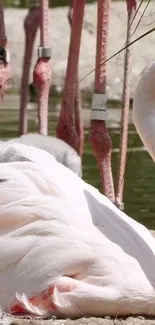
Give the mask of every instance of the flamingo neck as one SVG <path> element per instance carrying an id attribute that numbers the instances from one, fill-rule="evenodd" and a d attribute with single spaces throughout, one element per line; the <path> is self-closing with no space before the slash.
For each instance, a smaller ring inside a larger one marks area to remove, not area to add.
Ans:
<path id="1" fill-rule="evenodd" d="M 137 86 L 133 99 L 133 119 L 137 132 L 139 135 L 144 145 L 148 151 L 153 160 L 155 161 L 155 60 L 144 72 Z"/>

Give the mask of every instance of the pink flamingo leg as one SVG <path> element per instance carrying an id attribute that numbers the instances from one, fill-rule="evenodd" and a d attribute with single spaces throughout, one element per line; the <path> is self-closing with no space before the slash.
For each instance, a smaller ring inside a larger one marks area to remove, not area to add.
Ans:
<path id="1" fill-rule="evenodd" d="M 84 130 L 82 116 L 81 101 L 82 103 L 81 94 L 79 87 L 77 86 L 74 102 L 74 111 L 75 123 L 75 127 L 78 138 L 78 144 L 77 151 L 79 155 L 82 155 L 84 150 Z M 78 79 L 77 77 L 77 81 L 78 83 Z"/>
<path id="2" fill-rule="evenodd" d="M 28 129 L 27 105 L 28 97 L 28 85 L 30 69 L 31 62 L 34 43 L 36 35 L 37 30 L 38 30 L 40 19 L 40 9 L 37 5 L 39 6 L 38 1 L 33 1 L 32 5 L 30 2 L 31 7 L 32 6 L 36 6 L 36 7 L 32 7 L 29 11 L 24 22 L 25 36 L 25 52 L 23 66 L 23 71 L 21 83 L 21 87 L 20 106 L 20 135 L 25 134 L 27 133 Z"/>
<path id="3" fill-rule="evenodd" d="M 106 87 L 106 65 L 101 63 L 106 60 L 107 44 L 108 29 L 110 6 L 110 0 L 98 0 L 98 13 L 97 36 L 96 63 L 95 83 L 92 107 L 92 113 L 90 131 L 90 140 L 92 144 L 93 150 L 100 170 L 103 188 L 105 195 L 114 202 L 115 201 L 115 197 L 113 181 L 111 165 L 111 152 L 112 144 L 111 139 L 107 130 L 105 121 L 107 117 L 106 110 L 106 99 L 105 95 Z"/>
<path id="4" fill-rule="evenodd" d="M 38 50 L 38 60 L 36 65 L 34 69 L 33 80 L 34 80 L 34 84 L 37 90 L 38 110 L 39 132 L 41 134 L 46 135 L 48 132 L 48 102 L 50 86 L 51 76 L 51 48 L 48 47 L 48 0 L 40 0 L 40 14 L 41 12 L 40 19 L 41 22 L 40 27 L 40 46 Z"/>
<path id="5" fill-rule="evenodd" d="M 76 128 L 74 118 L 74 109 L 73 111 L 74 105 L 75 96 L 77 89 L 77 85 L 74 84 L 77 82 L 77 75 L 79 55 L 80 49 L 81 37 L 83 21 L 85 2 L 85 0 L 74 0 L 73 5 L 73 11 L 72 24 L 69 51 L 67 66 L 63 98 L 61 110 L 58 122 L 57 129 L 57 136 L 66 142 L 74 148 L 78 153 L 79 151 L 79 139 Z M 79 128 L 79 132 L 81 132 L 81 125 Z"/>
<path id="6" fill-rule="evenodd" d="M 7 38 L 5 32 L 4 12 L 3 0 L 0 0 L 0 97 L 3 98 L 4 93 L 7 88 L 9 78 L 10 70 L 9 63 L 8 65 L 9 59 L 9 54 L 7 50 Z"/>
<path id="7" fill-rule="evenodd" d="M 116 203 L 117 207 L 123 210 L 124 208 L 124 204 L 122 203 L 124 186 L 124 182 L 126 163 L 127 152 L 128 132 L 129 110 L 130 98 L 130 94 L 131 72 L 131 49 L 132 48 L 128 47 L 125 53 L 124 74 L 123 94 L 122 101 L 122 108 L 121 123 L 120 144 L 119 164 L 118 173 L 118 178 L 116 194 Z M 128 17 L 127 28 L 126 45 L 128 45 L 131 41 L 131 37 L 132 27 L 131 25 L 136 8 L 136 1 L 128 0 L 127 1 L 127 5 Z"/>
<path id="8" fill-rule="evenodd" d="M 79 87 L 78 81 L 79 79 L 77 74 L 77 78 L 76 82 L 77 82 L 75 95 L 74 102 L 74 117 L 75 127 L 78 138 L 78 146 L 77 150 L 80 156 L 81 155 L 83 154 L 84 140 L 84 132 L 82 116 L 82 107 L 81 109 L 82 104 L 81 93 Z M 71 0 L 70 8 L 69 10 L 68 19 L 71 27 L 72 25 L 73 5 L 73 0 Z"/>

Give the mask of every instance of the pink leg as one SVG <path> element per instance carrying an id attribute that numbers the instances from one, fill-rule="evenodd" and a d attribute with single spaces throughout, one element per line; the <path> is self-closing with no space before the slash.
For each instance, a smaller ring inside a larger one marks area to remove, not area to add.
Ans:
<path id="1" fill-rule="evenodd" d="M 21 85 L 20 107 L 20 135 L 25 134 L 27 133 L 28 129 L 27 104 L 28 98 L 28 85 L 30 68 L 32 56 L 33 47 L 36 35 L 37 29 L 38 31 L 40 16 L 40 8 L 38 7 L 34 8 L 34 7 L 29 10 L 29 11 L 24 22 L 25 36 L 25 52 L 23 66 L 23 71 Z"/>
<path id="2" fill-rule="evenodd" d="M 114 202 L 115 201 L 115 197 L 113 181 L 111 165 L 111 148 L 112 146 L 111 139 L 107 130 L 105 121 L 106 117 L 106 98 L 105 94 L 106 90 L 106 65 L 100 64 L 106 59 L 107 45 L 108 28 L 110 7 L 110 0 L 98 0 L 98 15 L 97 38 L 96 60 L 95 83 L 92 108 L 92 114 L 90 130 L 90 138 L 95 156 L 97 160 L 101 175 L 103 190 L 106 196 Z"/>
<path id="3" fill-rule="evenodd" d="M 128 47 L 125 54 L 124 75 L 123 95 L 122 102 L 122 108 L 121 123 L 120 144 L 119 164 L 118 173 L 118 178 L 116 196 L 116 204 L 120 209 L 124 209 L 124 206 L 122 202 L 124 185 L 124 181 L 126 164 L 127 147 L 128 135 L 128 126 L 129 114 L 130 92 L 131 68 L 131 49 L 132 48 Z M 135 1 L 129 0 L 127 0 L 128 19 L 127 26 L 127 30 L 126 45 L 128 45 L 131 41 L 131 35 L 132 31 L 131 24 L 136 8 L 136 4 Z"/>
<path id="4" fill-rule="evenodd" d="M 40 25 L 40 46 L 38 50 L 38 60 L 34 69 L 33 80 L 34 80 L 34 84 L 37 89 L 38 110 L 39 132 L 41 134 L 47 135 L 48 131 L 48 101 L 50 85 L 51 77 L 51 48 L 48 47 L 48 0 L 40 0 L 40 7 L 41 9 L 40 14 L 41 12 L 40 20 L 41 24 Z"/>
<path id="5" fill-rule="evenodd" d="M 73 13 L 71 33 L 68 58 L 66 75 L 65 82 L 63 98 L 62 105 L 57 127 L 57 136 L 66 142 L 74 148 L 78 152 L 83 149 L 78 149 L 83 146 L 81 143 L 79 146 L 79 139 L 76 128 L 74 120 L 74 109 L 73 111 L 75 100 L 75 95 L 78 87 L 73 85 L 77 82 L 77 73 L 79 56 L 80 48 L 81 36 L 83 21 L 85 2 L 85 0 L 74 0 L 73 5 Z M 78 131 L 81 132 L 81 124 Z M 82 144 L 82 133 L 80 140 Z M 77 110 L 79 111 L 79 107 Z"/>
<path id="6" fill-rule="evenodd" d="M 81 102 L 82 102 L 81 95 L 79 87 L 77 87 L 74 102 L 74 109 L 75 127 L 78 138 L 78 147 L 77 151 L 79 155 L 82 155 L 84 150 L 84 131 L 82 115 Z M 77 79 L 78 81 L 78 78 Z"/>
<path id="7" fill-rule="evenodd" d="M 79 87 L 78 81 L 79 79 L 77 75 L 77 82 L 75 95 L 74 102 L 74 117 L 75 127 L 78 138 L 78 151 L 79 155 L 81 155 L 83 154 L 84 138 L 84 132 L 82 116 L 82 107 L 81 102 L 82 104 L 81 93 Z M 71 27 L 72 25 L 73 5 L 73 0 L 71 0 L 71 2 L 68 17 L 70 25 Z"/>
<path id="8" fill-rule="evenodd" d="M 0 0 L 0 97 L 2 98 L 6 89 L 7 89 L 8 81 L 10 72 L 10 68 L 8 63 L 9 61 L 9 54 L 7 50 L 7 38 L 5 33 L 5 29 L 4 14 L 3 0 Z"/>

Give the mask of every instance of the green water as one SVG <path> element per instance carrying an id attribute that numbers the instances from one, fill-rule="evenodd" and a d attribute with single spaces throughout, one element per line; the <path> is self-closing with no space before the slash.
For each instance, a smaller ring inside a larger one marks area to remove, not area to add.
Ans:
<path id="1" fill-rule="evenodd" d="M 155 166 L 147 152 L 143 151 L 131 151 L 128 155 L 126 172 L 125 177 L 125 185 L 124 194 L 125 212 L 131 216 L 144 224 L 151 229 L 155 229 L 155 193 L 154 189 L 155 185 Z M 85 127 L 85 152 L 83 158 L 83 176 L 85 180 L 102 191 L 99 172 L 96 163 L 88 137 L 88 127 Z M 0 109 L 0 139 L 16 137 L 18 134 L 18 116 L 17 111 L 7 109 L 4 110 Z M 129 124 L 129 140 L 128 147 L 132 149 L 133 148 L 141 147 L 142 144 L 134 128 L 133 124 Z M 119 127 L 117 128 L 110 128 L 109 131 L 111 135 L 114 149 L 119 147 Z M 112 157 L 112 161 L 114 180 L 116 180 L 117 174 L 117 170 L 118 152 L 113 152 Z M 49 134 L 55 135 L 56 121 L 51 112 L 49 119 Z M 36 131 L 35 114 L 30 110 L 29 129 L 31 131 Z"/>

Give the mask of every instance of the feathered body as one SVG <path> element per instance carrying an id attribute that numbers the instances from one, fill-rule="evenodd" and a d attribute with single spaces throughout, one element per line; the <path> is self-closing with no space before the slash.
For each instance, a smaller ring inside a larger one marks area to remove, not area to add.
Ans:
<path id="1" fill-rule="evenodd" d="M 0 303 L 5 311 L 10 312 L 21 310 L 36 315 L 47 316 L 51 315 L 71 317 L 76 317 L 85 315 L 100 316 L 108 315 L 113 316 L 119 316 L 133 314 L 155 315 L 155 241 L 148 230 L 119 210 L 103 195 L 95 188 L 86 183 L 70 170 L 59 163 L 48 153 L 39 149 L 19 144 L 6 145 L 0 151 L 0 268 Z"/>
<path id="2" fill-rule="evenodd" d="M 82 168 L 81 159 L 80 157 L 74 149 L 65 142 L 62 140 L 52 136 L 43 135 L 36 133 L 28 133 L 28 134 L 20 136 L 19 138 L 15 138 L 7 141 L 8 144 L 19 143 L 24 144 L 29 146 L 33 146 L 44 150 L 48 152 L 56 158 L 56 160 L 73 171 L 80 177 L 82 177 Z M 2 145 L 2 141 L 0 141 L 0 146 Z"/>
<path id="3" fill-rule="evenodd" d="M 154 161 L 155 161 L 155 62 L 154 60 L 143 73 L 137 86 L 133 99 L 133 120 L 138 133 L 144 145 L 148 151 Z"/>
<path id="4" fill-rule="evenodd" d="M 77 317 L 85 315 L 100 316 L 123 316 L 139 314 L 155 316 L 155 240 L 147 229 L 118 209 L 103 195 L 96 189 L 85 182 L 72 171 L 61 164 L 48 152 L 29 146 L 9 142 L 0 144 L 0 304 L 5 312 L 17 313 L 22 312 L 44 317 L 52 315 L 70 317 Z M 155 62 L 143 74 L 134 95 L 133 114 L 135 124 L 140 137 L 155 161 L 154 141 L 155 73 Z"/>

